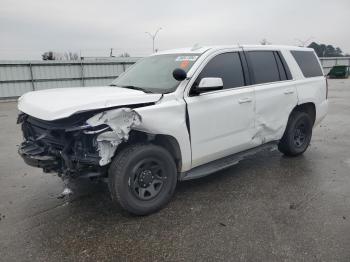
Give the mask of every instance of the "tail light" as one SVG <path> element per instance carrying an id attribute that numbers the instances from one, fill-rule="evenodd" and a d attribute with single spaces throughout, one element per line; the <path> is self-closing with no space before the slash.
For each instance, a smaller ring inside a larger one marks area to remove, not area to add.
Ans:
<path id="1" fill-rule="evenodd" d="M 327 77 L 325 77 L 326 83 L 326 99 L 328 99 L 328 81 Z"/>

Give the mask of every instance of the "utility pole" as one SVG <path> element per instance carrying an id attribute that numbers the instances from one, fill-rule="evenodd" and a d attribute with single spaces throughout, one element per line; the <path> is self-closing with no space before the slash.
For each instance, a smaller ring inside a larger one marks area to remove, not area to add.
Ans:
<path id="1" fill-rule="evenodd" d="M 154 54 L 155 50 L 155 39 L 159 31 L 163 29 L 160 27 L 154 32 L 156 33 L 152 34 L 149 32 L 144 32 L 147 34 L 151 37 L 152 41 L 152 51 Z"/>

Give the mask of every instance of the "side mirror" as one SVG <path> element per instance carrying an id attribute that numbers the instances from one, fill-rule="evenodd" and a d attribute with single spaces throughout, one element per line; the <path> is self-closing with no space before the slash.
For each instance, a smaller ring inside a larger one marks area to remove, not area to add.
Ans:
<path id="1" fill-rule="evenodd" d="M 199 93 L 211 91 L 219 90 L 223 89 L 223 83 L 222 78 L 210 77 L 206 77 L 208 78 L 202 78 L 199 84 L 195 89 L 195 93 Z"/>
<path id="2" fill-rule="evenodd" d="M 181 81 L 182 81 L 186 79 L 187 77 L 187 73 L 182 69 L 178 68 L 173 71 L 173 77 L 176 79 L 174 80 Z"/>

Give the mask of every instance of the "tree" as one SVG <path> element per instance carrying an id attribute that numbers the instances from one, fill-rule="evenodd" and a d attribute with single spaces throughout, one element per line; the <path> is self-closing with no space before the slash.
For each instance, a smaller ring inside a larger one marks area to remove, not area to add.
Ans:
<path id="1" fill-rule="evenodd" d="M 342 51 L 339 47 L 335 47 L 331 45 L 319 44 L 315 43 L 317 42 L 313 42 L 307 47 L 313 48 L 318 56 L 321 57 L 339 57 L 343 56 L 343 52 Z"/>
<path id="2" fill-rule="evenodd" d="M 130 54 L 126 52 L 125 52 L 121 54 L 120 53 L 119 57 L 130 57 Z"/>
<path id="3" fill-rule="evenodd" d="M 271 45 L 271 44 L 268 40 L 264 38 L 264 40 L 263 38 L 260 42 L 261 45 Z"/>
<path id="4" fill-rule="evenodd" d="M 79 55 L 76 53 L 72 52 L 58 53 L 51 51 L 47 51 L 49 52 L 45 52 L 42 56 L 42 60 L 79 60 Z"/>
<path id="5" fill-rule="evenodd" d="M 343 53 L 341 49 L 338 47 L 336 47 L 335 51 L 337 55 L 342 56 L 342 52 Z"/>
<path id="6" fill-rule="evenodd" d="M 55 57 L 53 52 L 51 51 L 47 51 L 49 52 L 45 52 L 42 56 L 42 60 L 55 60 Z"/>
<path id="7" fill-rule="evenodd" d="M 76 53 L 71 52 L 69 51 L 70 52 L 65 52 L 64 54 L 65 60 L 79 60 L 79 55 Z"/>

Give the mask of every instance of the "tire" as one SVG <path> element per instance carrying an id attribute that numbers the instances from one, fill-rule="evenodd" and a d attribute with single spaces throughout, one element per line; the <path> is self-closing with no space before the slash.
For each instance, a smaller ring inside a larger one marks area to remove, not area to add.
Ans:
<path id="1" fill-rule="evenodd" d="M 300 155 L 304 153 L 308 147 L 310 143 L 312 135 L 313 122 L 311 118 L 308 114 L 304 112 L 294 111 L 290 115 L 286 129 L 282 138 L 279 143 L 278 147 L 279 151 L 288 156 L 296 156 Z"/>
<path id="2" fill-rule="evenodd" d="M 165 206 L 170 200 L 175 191 L 177 180 L 177 169 L 173 158 L 169 152 L 162 147 L 151 144 L 135 144 L 127 147 L 117 154 L 112 163 L 109 169 L 109 186 L 112 199 L 118 201 L 121 206 L 130 213 L 136 215 L 147 215 L 156 212 Z"/>

